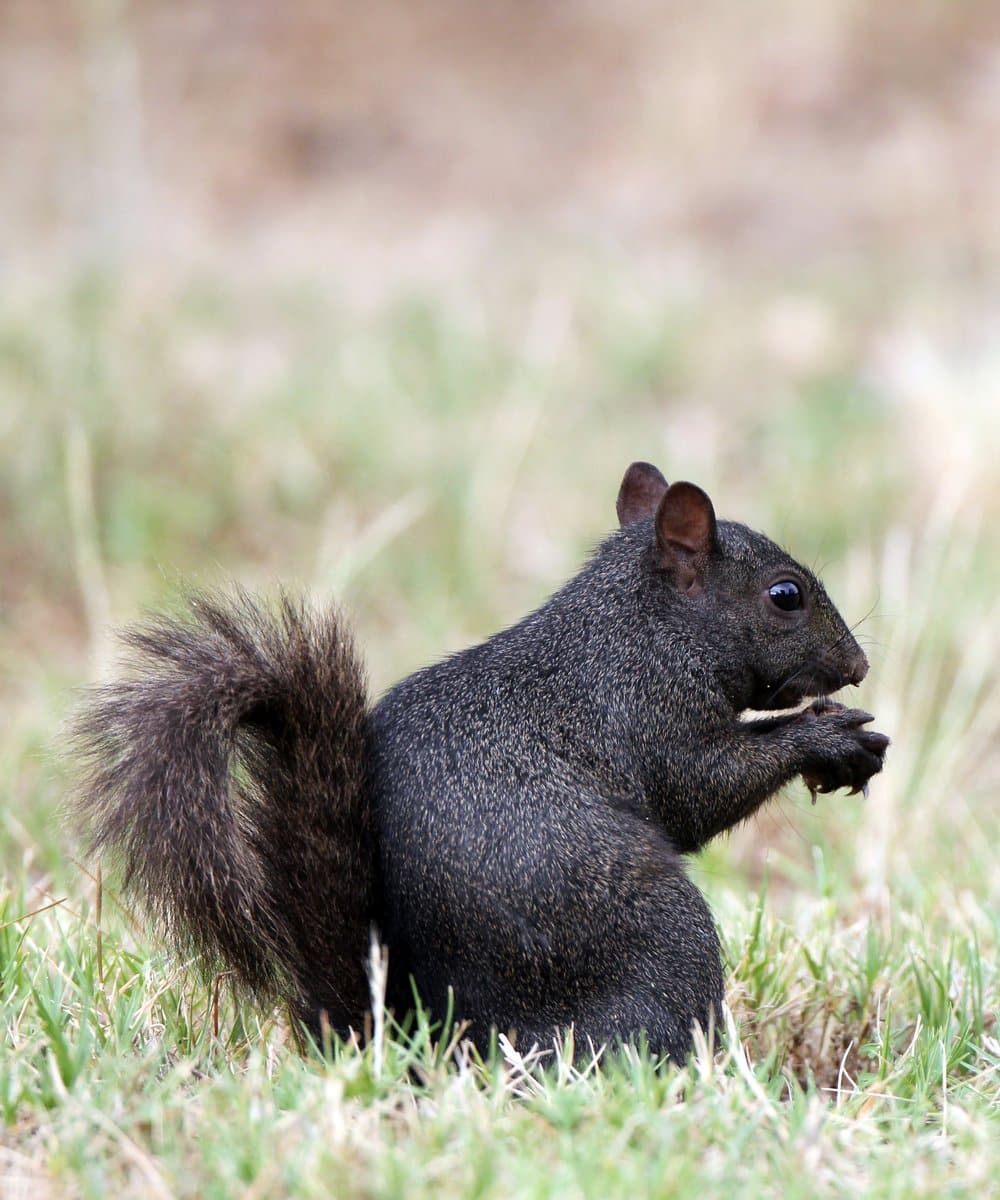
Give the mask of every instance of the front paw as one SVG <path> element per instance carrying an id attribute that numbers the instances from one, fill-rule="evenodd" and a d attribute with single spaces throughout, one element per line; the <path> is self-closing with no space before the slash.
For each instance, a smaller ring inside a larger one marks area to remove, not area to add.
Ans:
<path id="1" fill-rule="evenodd" d="M 807 760 L 801 772 L 804 781 L 812 793 L 827 793 L 846 787 L 853 793 L 865 791 L 872 776 L 882 770 L 889 739 L 883 734 L 862 728 L 875 718 L 861 709 L 849 709 L 825 699 L 806 711 L 810 715 L 802 728 L 808 739 Z"/>

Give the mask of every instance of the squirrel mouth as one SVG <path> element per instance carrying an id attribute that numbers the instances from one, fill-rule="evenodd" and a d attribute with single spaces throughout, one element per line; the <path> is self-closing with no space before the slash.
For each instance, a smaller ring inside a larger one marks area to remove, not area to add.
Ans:
<path id="1" fill-rule="evenodd" d="M 763 684 L 751 703 L 751 707 L 758 711 L 772 711 L 792 709 L 804 706 L 820 696 L 828 697 L 846 686 L 853 681 L 838 672 L 826 670 L 816 670 L 806 675 L 791 679 L 776 688 Z"/>

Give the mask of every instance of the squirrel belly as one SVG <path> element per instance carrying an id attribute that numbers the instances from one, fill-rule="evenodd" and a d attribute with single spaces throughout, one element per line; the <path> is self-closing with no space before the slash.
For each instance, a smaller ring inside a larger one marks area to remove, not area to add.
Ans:
<path id="1" fill-rule="evenodd" d="M 178 946 L 196 951 L 207 970 L 225 968 L 262 1004 L 283 1000 L 314 1030 L 325 1017 L 341 1034 L 361 1026 L 369 999 L 364 966 L 373 925 L 389 948 L 388 1003 L 402 1016 L 416 992 L 434 1015 L 453 1009 L 481 1043 L 495 1029 L 545 1044 L 572 1025 L 578 1048 L 645 1038 L 653 1052 L 681 1060 L 691 1048 L 693 1026 L 718 1026 L 724 982 L 717 934 L 706 902 L 684 872 L 683 855 L 745 819 L 787 782 L 803 774 L 818 791 L 862 787 L 881 768 L 888 740 L 866 728 L 871 716 L 827 700 L 800 712 L 782 710 L 862 680 L 868 663 L 817 579 L 761 534 L 716 518 L 710 499 L 691 483 L 668 484 L 654 467 L 637 462 L 625 473 L 617 503 L 620 524 L 577 575 L 520 624 L 402 681 L 370 708 L 360 663 L 340 616 L 313 616 L 286 598 L 274 613 L 242 594 L 228 605 L 198 597 L 187 620 L 158 622 L 129 636 L 141 673 L 98 690 L 77 724 L 86 780 L 77 809 L 94 848 L 119 860 L 128 887 Z M 750 722 L 739 718 L 748 707 L 773 713 Z"/>

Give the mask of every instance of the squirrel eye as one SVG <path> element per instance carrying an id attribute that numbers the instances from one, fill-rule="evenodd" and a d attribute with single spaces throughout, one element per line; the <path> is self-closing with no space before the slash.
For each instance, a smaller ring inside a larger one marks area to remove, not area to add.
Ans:
<path id="1" fill-rule="evenodd" d="M 802 607 L 803 601 L 802 593 L 798 584 L 791 580 L 782 580 L 772 585 L 768 590 L 769 597 L 775 606 L 784 611 L 793 611 Z"/>

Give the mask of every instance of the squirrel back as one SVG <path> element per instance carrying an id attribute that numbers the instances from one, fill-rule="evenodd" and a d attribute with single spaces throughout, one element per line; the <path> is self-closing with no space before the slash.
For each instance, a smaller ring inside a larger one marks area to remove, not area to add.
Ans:
<path id="1" fill-rule="evenodd" d="M 190 621 L 162 621 L 130 635 L 144 674 L 100 690 L 78 728 L 90 771 L 80 807 L 96 849 L 117 853 L 132 889 L 180 946 L 193 946 L 209 968 L 225 967 L 262 1001 L 283 998 L 315 1029 L 323 1012 L 337 1031 L 359 1026 L 368 1001 L 363 962 L 374 924 L 389 948 L 388 1002 L 401 1014 L 412 1004 L 413 988 L 436 1015 L 453 1008 L 481 1042 L 493 1028 L 541 1041 L 572 1025 L 579 1043 L 623 1042 L 644 1033 L 653 1051 L 681 1059 L 690 1047 L 692 1026 L 718 1022 L 723 986 L 718 939 L 706 902 L 685 874 L 683 856 L 745 818 L 797 775 L 815 791 L 862 787 L 881 767 L 888 739 L 864 728 L 871 716 L 827 699 L 826 694 L 865 677 L 868 662 L 817 579 L 767 538 L 737 523 L 717 521 L 710 499 L 691 483 L 668 485 L 656 468 L 637 462 L 626 472 L 618 498 L 619 525 L 576 576 L 531 615 L 488 640 L 400 681 L 369 711 L 360 664 L 338 616 L 311 617 L 286 598 L 275 616 L 241 594 L 230 607 L 198 597 Z M 823 697 L 801 712 L 780 712 L 810 696 Z M 749 708 L 774 711 L 749 722 L 740 716 Z"/>

